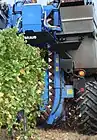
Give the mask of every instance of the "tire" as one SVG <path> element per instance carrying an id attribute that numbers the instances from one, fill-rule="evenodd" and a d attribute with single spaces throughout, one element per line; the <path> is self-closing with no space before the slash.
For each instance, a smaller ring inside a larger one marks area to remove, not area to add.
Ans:
<path id="1" fill-rule="evenodd" d="M 77 105 L 76 109 L 77 115 L 76 113 L 77 117 L 77 124 L 79 132 L 83 133 L 84 134 L 90 135 L 91 134 L 97 134 L 97 82 L 95 81 L 93 82 L 87 82 L 86 85 L 86 91 L 84 93 L 78 92 L 77 95 L 77 99 L 76 101 Z"/>

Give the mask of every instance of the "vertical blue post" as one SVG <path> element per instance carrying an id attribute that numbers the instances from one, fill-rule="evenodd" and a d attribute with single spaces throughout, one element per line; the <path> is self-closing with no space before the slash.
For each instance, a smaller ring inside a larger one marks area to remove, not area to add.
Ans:
<path id="1" fill-rule="evenodd" d="M 54 101 L 51 113 L 47 121 L 48 124 L 53 124 L 53 123 L 56 119 L 56 118 L 60 117 L 62 110 L 62 104 L 60 104 L 61 102 L 61 94 L 60 79 L 60 70 L 59 55 L 56 53 L 54 53 L 54 86 L 55 92 Z"/>
<path id="2" fill-rule="evenodd" d="M 59 20 L 59 13 L 56 9 L 54 12 L 54 26 L 56 26 L 60 25 Z"/>
<path id="3" fill-rule="evenodd" d="M 60 88 L 60 67 L 59 58 L 59 54 L 55 53 L 54 52 L 54 56 L 55 64 L 54 62 L 55 71 L 54 69 L 55 81 L 54 79 L 55 88 Z"/>
<path id="4" fill-rule="evenodd" d="M 60 87 L 60 68 L 59 64 L 60 66 L 59 59 L 59 55 L 55 53 L 54 54 L 54 82 L 55 94 L 54 105 L 53 103 L 52 113 L 54 113 L 59 104 L 60 98 L 60 92 L 61 94 Z"/>

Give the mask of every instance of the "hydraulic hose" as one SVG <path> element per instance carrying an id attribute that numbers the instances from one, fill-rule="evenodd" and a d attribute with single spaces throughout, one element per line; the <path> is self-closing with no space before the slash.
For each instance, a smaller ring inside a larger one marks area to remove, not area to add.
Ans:
<path id="1" fill-rule="evenodd" d="M 17 4 L 22 4 L 22 5 L 26 2 L 24 1 L 17 1 L 13 6 L 13 14 L 21 14 L 23 12 L 21 11 L 15 11 L 15 6 L 16 8 Z"/>

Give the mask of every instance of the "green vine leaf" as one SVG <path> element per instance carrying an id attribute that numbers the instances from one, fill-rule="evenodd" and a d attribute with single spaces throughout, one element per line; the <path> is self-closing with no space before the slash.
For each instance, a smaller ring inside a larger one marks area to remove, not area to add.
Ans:
<path id="1" fill-rule="evenodd" d="M 27 124 L 30 128 L 30 125 L 35 126 L 36 122 L 36 119 L 40 112 L 36 110 L 38 110 L 38 105 L 40 105 L 42 101 L 41 100 L 41 95 L 43 91 L 44 83 L 44 76 L 47 65 L 43 58 L 40 54 L 41 52 L 39 48 L 38 47 L 36 48 L 26 44 L 24 40 L 24 36 L 22 34 L 17 36 L 17 31 L 14 27 L 13 29 L 8 29 L 1 31 L 0 32 L 0 127 L 5 124 L 8 124 L 8 128 L 11 129 L 16 120 L 16 118 L 18 111 L 23 110 L 25 111 L 26 115 L 26 117 L 29 112 L 30 114 L 27 119 L 28 124 Z M 22 125 L 19 125 L 21 131 L 21 129 Z"/>

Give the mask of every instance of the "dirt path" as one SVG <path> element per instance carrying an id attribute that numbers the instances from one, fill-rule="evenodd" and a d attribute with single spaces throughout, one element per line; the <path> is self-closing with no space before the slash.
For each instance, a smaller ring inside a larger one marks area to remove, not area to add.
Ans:
<path id="1" fill-rule="evenodd" d="M 75 132 L 76 133 L 70 132 L 68 132 L 60 130 L 49 130 L 47 131 L 38 129 L 37 131 L 38 133 L 38 139 L 41 140 L 97 140 L 97 135 L 95 136 L 89 136 L 79 135 L 79 134 Z"/>
<path id="2" fill-rule="evenodd" d="M 56 129 L 55 130 L 51 129 L 46 131 L 47 130 L 38 129 L 36 130 L 35 131 L 34 137 L 33 135 L 32 138 L 29 140 L 97 140 L 97 135 L 93 136 L 90 136 L 80 135 L 76 132 L 68 132 L 64 130 Z M 0 135 L 0 140 L 12 140 L 11 138 L 7 138 L 9 137 L 7 136 L 5 131 L 1 134 Z M 21 139 L 12 139 L 14 140 L 19 140 Z"/>

